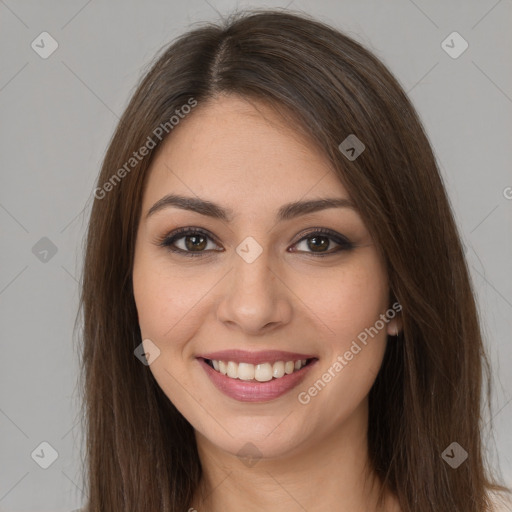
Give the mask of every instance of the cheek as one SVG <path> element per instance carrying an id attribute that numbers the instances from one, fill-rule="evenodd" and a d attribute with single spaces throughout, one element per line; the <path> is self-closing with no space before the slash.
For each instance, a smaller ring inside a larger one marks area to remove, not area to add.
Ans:
<path id="1" fill-rule="evenodd" d="M 372 326 L 381 314 L 385 312 L 388 306 L 388 287 L 386 275 L 379 260 L 374 252 L 369 250 L 361 253 L 346 265 L 341 265 L 337 268 L 333 267 L 330 272 L 319 272 L 309 275 L 303 272 L 297 273 L 290 287 L 295 291 L 310 312 L 310 316 L 316 317 L 331 350 L 340 350 L 366 328 Z"/>
<path id="2" fill-rule="evenodd" d="M 149 338 L 155 341 L 161 349 L 167 348 L 164 342 L 174 339 L 187 339 L 187 331 L 194 322 L 194 307 L 205 293 L 208 283 L 203 280 L 195 280 L 191 282 L 190 278 L 180 277 L 180 273 L 159 261 L 147 254 L 141 253 L 135 260 L 133 272 L 133 284 L 134 296 L 139 319 L 139 324 L 143 338 Z"/>
<path id="3" fill-rule="evenodd" d="M 202 428 L 203 419 L 197 408 L 191 405 L 190 394 L 184 391 L 183 383 L 187 382 L 189 376 L 183 362 L 187 357 L 187 341 L 193 338 L 200 324 L 198 320 L 200 301 L 208 289 L 204 281 L 193 282 L 180 276 L 176 269 L 170 270 L 169 266 L 159 261 L 149 254 L 142 251 L 136 255 L 133 271 L 133 288 L 142 339 L 149 339 L 160 349 L 160 354 L 148 367 L 159 386 L 179 410 L 198 428 Z"/>
<path id="4" fill-rule="evenodd" d="M 323 361 L 315 375 L 301 387 L 300 403 L 304 404 L 311 414 L 307 416 L 306 422 L 318 422 L 314 418 L 321 418 L 326 427 L 345 420 L 355 409 L 361 405 L 372 386 L 380 368 L 385 350 L 387 337 L 386 324 L 380 318 L 388 308 L 388 290 L 387 279 L 379 260 L 373 254 L 367 257 L 359 259 L 358 263 L 334 273 L 317 287 L 304 288 L 302 293 L 309 293 L 307 303 L 312 305 L 323 326 L 322 347 Z"/>
<path id="5" fill-rule="evenodd" d="M 133 274 L 133 287 L 134 297 L 138 314 L 142 338 L 149 338 L 155 341 L 159 340 L 166 328 L 169 329 L 169 319 L 167 315 L 169 309 L 173 310 L 168 301 L 170 297 L 166 283 L 166 278 L 157 272 L 144 257 L 138 257 L 134 265 Z"/>
<path id="6" fill-rule="evenodd" d="M 354 270 L 347 282 L 345 293 L 341 295 L 335 322 L 333 329 L 338 335 L 333 356 L 339 361 L 338 356 L 342 356 L 344 368 L 340 373 L 346 372 L 345 379 L 346 386 L 351 389 L 360 388 L 364 396 L 371 386 L 380 366 L 385 349 L 387 337 L 386 324 L 381 318 L 388 308 L 388 291 L 387 280 L 379 261 L 373 254 Z"/>

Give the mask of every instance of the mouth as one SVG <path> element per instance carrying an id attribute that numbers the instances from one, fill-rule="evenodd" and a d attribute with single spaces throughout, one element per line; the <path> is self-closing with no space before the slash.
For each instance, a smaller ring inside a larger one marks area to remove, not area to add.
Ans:
<path id="1" fill-rule="evenodd" d="M 203 358 L 204 361 L 215 371 L 231 379 L 236 379 L 248 382 L 266 382 L 283 378 L 286 375 L 297 373 L 317 359 L 313 358 L 290 360 L 280 360 L 273 362 L 264 362 L 259 364 L 255 364 L 243 362 L 227 361 Z"/>
<path id="2" fill-rule="evenodd" d="M 242 402 L 268 402 L 284 395 L 298 385 L 318 362 L 318 358 L 303 354 L 293 354 L 288 352 L 274 351 L 255 353 L 236 351 L 226 351 L 197 357 L 196 359 L 216 388 L 229 397 Z"/>

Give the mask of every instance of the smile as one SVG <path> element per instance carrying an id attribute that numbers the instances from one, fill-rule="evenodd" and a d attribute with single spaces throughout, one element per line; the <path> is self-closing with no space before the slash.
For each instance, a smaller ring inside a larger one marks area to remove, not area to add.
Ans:
<path id="1" fill-rule="evenodd" d="M 298 371 L 305 366 L 311 360 L 304 359 L 295 361 L 277 361 L 273 363 L 267 362 L 255 365 L 250 363 L 216 360 L 206 360 L 207 363 L 216 371 L 230 378 L 248 381 L 254 380 L 260 382 L 266 382 L 274 379 L 278 379 Z"/>
<path id="2" fill-rule="evenodd" d="M 279 351 L 270 351 L 254 353 L 242 351 L 225 351 L 212 354 L 204 354 L 196 359 L 216 388 L 225 395 L 238 401 L 245 402 L 266 402 L 282 396 L 301 383 L 311 369 L 318 362 L 318 358 L 303 354 L 295 354 Z"/>

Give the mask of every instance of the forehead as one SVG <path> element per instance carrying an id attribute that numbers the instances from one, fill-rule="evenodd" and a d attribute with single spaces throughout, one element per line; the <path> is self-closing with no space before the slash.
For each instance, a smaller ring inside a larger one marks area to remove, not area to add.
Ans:
<path id="1" fill-rule="evenodd" d="M 175 127 L 156 155 L 149 170 L 143 206 L 146 210 L 163 195 L 171 191 L 196 195 L 220 202 L 237 210 L 244 205 L 255 210 L 265 207 L 275 209 L 282 203 L 312 196 L 336 196 L 348 198 L 348 194 L 334 172 L 327 158 L 311 140 L 266 104 L 232 95 L 220 97 L 200 105 Z"/>

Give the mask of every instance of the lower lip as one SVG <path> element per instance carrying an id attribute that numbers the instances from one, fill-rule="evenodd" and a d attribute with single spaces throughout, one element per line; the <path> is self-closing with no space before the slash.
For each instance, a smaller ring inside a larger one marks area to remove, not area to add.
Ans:
<path id="1" fill-rule="evenodd" d="M 264 382 L 257 382 L 245 381 L 228 377 L 215 370 L 207 364 L 205 360 L 201 358 L 196 358 L 204 369 L 215 386 L 226 395 L 239 401 L 246 402 L 264 402 L 273 400 L 283 395 L 295 387 L 305 378 L 311 367 L 315 365 L 317 361 L 316 359 L 301 369 L 290 374 L 285 374 L 283 377 Z"/>

